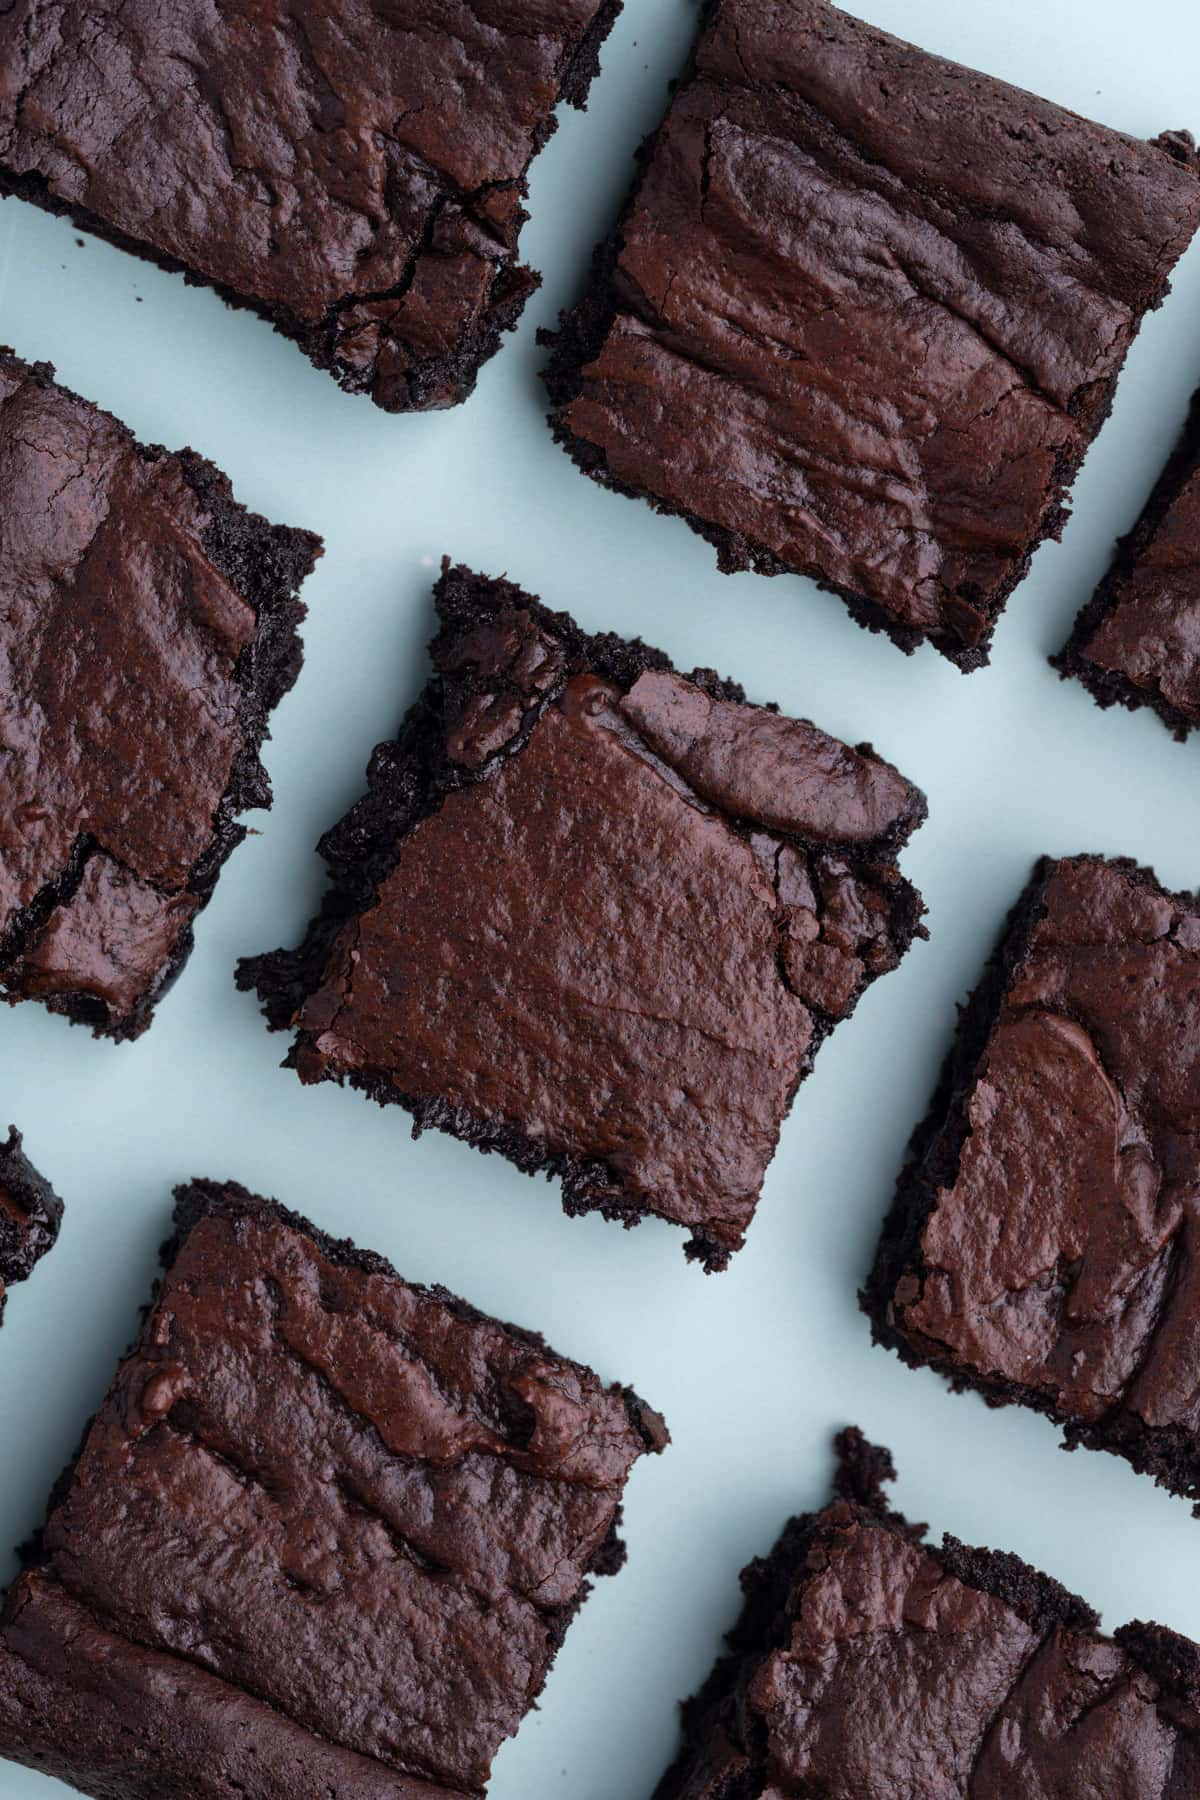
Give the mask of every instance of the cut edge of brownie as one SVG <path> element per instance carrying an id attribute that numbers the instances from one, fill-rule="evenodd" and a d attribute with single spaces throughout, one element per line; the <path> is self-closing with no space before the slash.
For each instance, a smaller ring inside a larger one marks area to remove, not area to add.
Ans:
<path id="1" fill-rule="evenodd" d="M 874 634 L 882 634 L 907 655 L 928 642 L 965 675 L 988 665 L 993 634 L 1013 593 L 1028 575 L 1034 554 L 1045 541 L 1059 539 L 1070 515 L 1070 492 L 1091 447 L 1109 417 L 1128 350 L 1108 382 L 1083 388 L 1075 397 L 1070 416 L 1088 419 L 1088 431 L 1078 454 L 1057 459 L 1038 533 L 989 603 L 987 629 L 979 643 L 969 647 L 952 633 L 923 629 L 904 622 L 886 606 L 863 593 L 826 579 L 816 568 L 799 571 L 747 535 L 705 519 L 611 474 L 603 449 L 571 431 L 564 416 L 581 389 L 584 369 L 599 353 L 619 309 L 613 281 L 624 245 L 624 225 L 635 207 L 670 111 L 670 100 L 661 122 L 635 151 L 632 185 L 610 233 L 596 245 L 579 300 L 561 311 L 557 327 L 540 327 L 536 342 L 551 353 L 541 373 L 551 403 L 548 420 L 555 439 L 583 473 L 612 492 L 647 503 L 660 515 L 679 518 L 716 550 L 717 567 L 724 575 L 750 571 L 762 576 L 790 575 L 810 579 L 820 590 L 839 598 L 857 624 Z M 1188 131 L 1168 130 L 1147 141 L 1175 161 L 1190 164 L 1200 178 L 1200 154 Z M 722 1 L 704 0 L 689 58 L 670 90 L 672 96 L 697 77 L 699 46 Z M 1160 308 L 1171 288 L 1168 276 L 1145 309 L 1147 314 Z"/>
<path id="2" fill-rule="evenodd" d="M 159 445 L 144 445 L 120 419 L 56 381 L 53 364 L 23 362 L 11 349 L 0 344 L 0 359 L 12 357 L 32 380 L 115 424 L 144 462 L 174 459 L 197 500 L 210 517 L 200 545 L 218 571 L 254 610 L 258 623 L 254 640 L 240 653 L 233 676 L 243 695 L 238 722 L 242 741 L 225 791 L 213 817 L 210 843 L 191 869 L 185 890 L 202 910 L 212 896 L 223 865 L 247 834 L 239 814 L 271 805 L 272 787 L 261 757 L 271 713 L 295 683 L 304 660 L 299 628 L 308 611 L 298 592 L 325 548 L 319 535 L 300 528 L 273 524 L 235 499 L 230 480 L 213 463 L 189 448 L 174 453 Z M 81 993 L 37 996 L 46 1008 L 117 1042 L 133 1040 L 149 1027 L 155 1007 L 183 970 L 194 944 L 194 919 L 183 929 L 157 979 L 126 1013 L 112 1021 L 106 1004 Z M 55 909 L 75 894 L 96 844 L 86 837 L 77 840 L 66 868 L 16 914 L 0 940 L 0 973 L 16 961 Z M 15 1006 L 25 998 L 18 993 L 2 996 Z"/>
<path id="3" fill-rule="evenodd" d="M 63 1203 L 49 1182 L 34 1167 L 22 1150 L 22 1135 L 14 1125 L 10 1125 L 7 1140 L 0 1144 L 0 1189 L 11 1195 L 21 1216 L 20 1220 L 9 1217 L 7 1208 L 0 1204 L 0 1320 L 3 1319 L 8 1287 L 29 1278 L 38 1262 L 53 1248 L 59 1234 L 63 1213 Z"/>
<path id="4" fill-rule="evenodd" d="M 527 302 L 541 284 L 541 275 L 516 259 L 519 236 L 530 215 L 520 207 L 514 219 L 512 260 L 498 268 L 483 314 L 451 353 L 420 358 L 408 375 L 409 403 L 389 405 L 373 393 L 371 379 L 358 376 L 338 359 L 335 348 L 337 315 L 345 308 L 362 302 L 404 298 L 416 276 L 418 261 L 436 222 L 436 210 L 420 240 L 412 247 L 402 279 L 384 291 L 342 295 L 314 321 L 301 318 L 285 305 L 262 301 L 219 279 L 211 279 L 184 261 L 109 222 L 88 208 L 67 201 L 52 193 L 48 179 L 38 173 L 11 170 L 0 164 L 0 196 L 20 199 L 56 217 L 65 217 L 78 229 L 167 273 L 181 275 L 188 285 L 212 291 L 232 310 L 247 311 L 265 322 L 300 350 L 319 371 L 332 375 L 344 392 L 368 396 L 385 411 L 421 411 L 433 396 L 453 388 L 455 406 L 470 398 L 482 369 L 499 350 L 504 333 L 515 330 Z M 556 105 L 563 103 L 585 112 L 590 88 L 600 71 L 600 52 L 621 11 L 625 0 L 605 0 L 576 45 L 565 50 L 558 72 Z M 527 195 L 529 169 L 558 127 L 553 108 L 532 135 L 532 148 L 516 184 L 523 199 Z M 441 170 L 436 172 L 445 192 L 464 204 L 476 196 L 457 188 Z"/>
<path id="5" fill-rule="evenodd" d="M 1132 531 L 1118 540 L 1111 564 L 1092 597 L 1079 612 L 1070 635 L 1060 652 L 1048 659 L 1062 679 L 1077 679 L 1102 709 L 1120 705 L 1133 712 L 1145 708 L 1154 712 L 1178 742 L 1183 742 L 1198 725 L 1172 704 L 1155 683 L 1140 684 L 1121 671 L 1106 669 L 1091 660 L 1086 652 L 1092 636 L 1119 602 L 1122 588 L 1151 544 L 1186 482 L 1200 465 L 1200 390 L 1194 395 L 1183 431 Z"/>
<path id="6" fill-rule="evenodd" d="M 1006 918 L 997 944 L 975 989 L 961 1006 L 954 1039 L 942 1065 L 928 1111 L 913 1132 L 870 1273 L 859 1293 L 859 1305 L 870 1321 L 873 1342 L 895 1352 L 909 1368 L 933 1368 L 955 1392 L 976 1392 L 991 1406 L 1020 1405 L 1044 1415 L 1063 1430 L 1063 1449 L 1090 1448 L 1118 1454 L 1165 1489 L 1194 1502 L 1193 1513 L 1200 1519 L 1200 1467 L 1193 1446 L 1179 1427 L 1153 1427 L 1107 1416 L 1088 1425 L 1059 1408 L 1042 1392 L 1005 1378 L 964 1372 L 936 1341 L 922 1337 L 920 1350 L 895 1323 L 892 1299 L 900 1279 L 908 1273 L 923 1283 L 925 1267 L 920 1246 L 925 1226 L 937 1203 L 938 1190 L 954 1186 L 969 1128 L 967 1113 L 981 1064 L 1013 976 L 1022 961 L 1030 933 L 1044 915 L 1044 892 L 1056 868 L 1065 862 L 1100 861 L 1183 908 L 1200 914 L 1200 895 L 1166 889 L 1152 870 L 1130 858 L 1106 857 L 1097 852 L 1065 858 L 1043 857 Z"/>
<path id="7" fill-rule="evenodd" d="M 401 841 L 455 789 L 486 779 L 501 759 L 520 752 L 541 712 L 559 690 L 552 690 L 530 707 L 514 737 L 474 773 L 450 764 L 443 747 L 447 697 L 470 693 L 470 683 L 434 672 L 392 739 L 376 748 L 369 764 L 367 793 L 322 837 L 318 849 L 329 867 L 330 882 L 320 910 L 298 947 L 240 959 L 235 977 L 238 988 L 256 992 L 271 1030 L 288 1030 L 302 1002 L 319 987 L 334 939 L 345 922 L 371 904 L 399 858 Z M 514 1125 L 495 1123 L 440 1099 L 407 1095 L 386 1077 L 355 1071 L 344 1080 L 381 1105 L 398 1104 L 413 1116 L 413 1135 L 437 1128 L 485 1153 L 497 1152 L 523 1173 L 561 1180 L 564 1210 L 570 1217 L 596 1212 L 629 1228 L 656 1214 L 632 1198 L 616 1198 L 611 1174 L 604 1162 L 554 1151 Z M 433 598 L 441 629 L 432 644 L 506 605 L 521 609 L 564 646 L 567 664 L 589 667 L 627 690 L 645 670 L 675 671 L 668 655 L 638 639 L 584 632 L 568 613 L 552 610 L 507 579 L 481 576 L 444 558 Z M 851 866 L 897 853 L 926 818 L 928 804 L 922 791 L 906 779 L 910 808 L 890 833 L 868 845 L 842 848 Z M 923 899 L 913 884 L 898 874 L 889 919 L 900 960 L 917 938 L 926 936 Z M 813 1038 L 789 1098 L 789 1109 L 824 1040 L 853 1010 L 876 977 L 870 975 L 845 1013 L 836 1020 L 812 1006 Z M 711 1273 L 727 1267 L 731 1249 L 697 1226 L 683 1247 Z M 744 688 L 710 669 L 695 669 L 683 677 L 714 699 L 746 703 Z M 294 1068 L 302 1033 L 283 1061 Z M 855 746 L 862 754 L 877 755 L 870 743 Z"/>
<path id="8" fill-rule="evenodd" d="M 835 1438 L 836 1467 L 831 1501 L 817 1511 L 790 1518 L 768 1555 L 753 1560 L 741 1573 L 742 1611 L 724 1640 L 728 1647 L 696 1694 L 681 1703 L 682 1744 L 654 1792 L 653 1800 L 687 1800 L 696 1759 L 704 1754 L 715 1731 L 725 1733 L 753 1764 L 744 1777 L 736 1773 L 712 1794 L 712 1800 L 758 1800 L 769 1754 L 765 1734 L 753 1743 L 741 1743 L 735 1714 L 740 1693 L 764 1658 L 787 1645 L 791 1622 L 789 1604 L 810 1553 L 845 1523 L 860 1523 L 889 1532 L 925 1549 L 954 1579 L 996 1598 L 1042 1637 L 1057 1627 L 1089 1634 L 1100 1630 L 1100 1616 L 1087 1602 L 1013 1553 L 969 1546 L 947 1533 L 938 1549 L 926 1542 L 927 1528 L 892 1509 L 884 1488 L 897 1477 L 890 1451 L 870 1444 L 856 1427 L 846 1427 Z M 1175 1702 L 1194 1709 L 1200 1696 L 1200 1647 L 1166 1627 L 1135 1620 L 1113 1633 L 1114 1640 Z M 838 1524 L 827 1518 L 836 1505 Z"/>

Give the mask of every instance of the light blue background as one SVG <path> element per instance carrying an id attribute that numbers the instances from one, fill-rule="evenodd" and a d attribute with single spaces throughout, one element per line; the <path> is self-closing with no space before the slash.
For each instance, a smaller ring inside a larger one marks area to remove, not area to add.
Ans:
<path id="1" fill-rule="evenodd" d="M 0 1546 L 25 1537 L 136 1324 L 168 1223 L 171 1185 L 193 1174 L 230 1175 L 387 1254 L 411 1278 L 440 1281 L 639 1389 L 669 1417 L 675 1445 L 637 1470 L 627 1496 L 628 1569 L 600 1586 L 570 1634 L 537 1712 L 498 1758 L 492 1800 L 647 1798 L 676 1741 L 675 1700 L 701 1680 L 736 1609 L 739 1566 L 769 1546 L 786 1514 L 826 1497 L 831 1432 L 851 1419 L 896 1451 L 902 1508 L 968 1540 L 1014 1549 L 1101 1605 L 1110 1626 L 1144 1615 L 1200 1636 L 1200 1522 L 1114 1458 L 1060 1454 L 1051 1425 L 1019 1410 L 995 1414 L 873 1348 L 855 1302 L 910 1127 L 924 1108 L 955 1014 L 1036 854 L 1094 849 L 1150 860 L 1171 886 L 1200 884 L 1200 746 L 1177 747 L 1150 715 L 1103 714 L 1046 666 L 1153 481 L 1200 377 L 1200 251 L 1190 255 L 1130 359 L 1112 420 L 1089 459 L 1063 545 L 1044 547 L 1000 627 L 992 668 L 966 679 L 928 650 L 911 659 L 855 627 L 838 603 L 798 580 L 719 576 L 709 548 L 684 527 L 587 483 L 545 430 L 534 330 L 570 298 L 628 180 L 630 151 L 656 118 L 694 27 L 694 0 L 627 0 L 586 118 L 570 114 L 536 166 L 524 251 L 546 282 L 467 406 L 443 415 L 392 418 L 346 395 L 260 322 L 14 201 L 0 203 L 0 337 L 124 419 L 145 440 L 194 445 L 231 474 L 239 498 L 273 518 L 320 530 L 328 550 L 307 590 L 306 670 L 278 714 L 267 756 L 277 801 L 224 873 L 187 970 L 141 1043 L 114 1048 L 29 1005 L 0 1016 L 0 1107 L 68 1203 L 61 1245 L 10 1302 L 0 1342 Z M 685 666 L 709 664 L 853 741 L 868 736 L 928 791 L 931 817 L 905 861 L 928 900 L 930 934 L 825 1048 L 786 1128 L 746 1250 L 716 1279 L 685 1265 L 678 1232 L 564 1219 L 556 1190 L 436 1134 L 412 1144 L 405 1114 L 332 1087 L 303 1091 L 230 973 L 238 955 L 296 940 L 323 887 L 314 841 L 359 792 L 369 749 L 393 730 L 424 677 L 431 574 L 444 550 L 488 572 L 506 572 L 589 627 L 645 634 Z M 1188 0 L 860 1 L 871 20 L 1135 133 L 1200 123 L 1200 11 Z M 2 1800 L 51 1800 L 54 1784 L 4 1765 Z"/>

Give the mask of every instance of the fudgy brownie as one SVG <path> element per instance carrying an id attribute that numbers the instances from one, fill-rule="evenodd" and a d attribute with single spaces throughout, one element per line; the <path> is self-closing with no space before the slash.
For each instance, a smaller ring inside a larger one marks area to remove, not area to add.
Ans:
<path id="1" fill-rule="evenodd" d="M 849 1430 L 838 1439 L 840 1462 L 833 1501 L 823 1511 L 791 1520 L 771 1554 L 743 1571 L 744 1609 L 724 1659 L 684 1711 L 685 1747 L 657 1790 L 656 1800 L 817 1800 L 1091 1800 L 1184 1800 L 1200 1791 L 1200 1646 L 1160 1626 L 1133 1622 L 1106 1638 L 1087 1604 L 1010 1553 L 970 1548 L 948 1535 L 938 1551 L 886 1503 L 881 1484 L 895 1476 L 890 1456 Z"/>
<path id="2" fill-rule="evenodd" d="M 858 620 L 909 650 L 927 638 L 965 671 L 984 663 L 995 622 L 1040 540 L 1059 533 L 1073 476 L 1109 409 L 1116 378 L 1145 312 L 1164 298 L 1170 270 L 1200 222 L 1200 173 L 1188 134 L 1171 133 L 1149 144 L 1107 129 L 1002 83 L 926 54 L 818 0 L 710 0 L 692 66 L 642 159 L 635 191 L 610 240 L 597 251 L 590 291 L 562 321 L 547 374 L 555 435 L 593 478 L 683 517 L 716 546 L 721 568 L 804 573 L 843 597 Z"/>
<path id="3" fill-rule="evenodd" d="M 1200 1444 L 1194 1403 L 1200 1327 L 1200 900 L 1167 892 L 1133 862 L 1081 856 L 1039 864 L 961 1021 L 929 1113 L 915 1135 L 864 1299 L 877 1341 L 1000 1404 L 1016 1400 L 1064 1424 L 1067 1442 L 1115 1451 L 1174 1491 L 1200 1502 Z"/>
<path id="4" fill-rule="evenodd" d="M 466 398 L 504 331 L 512 328 L 539 278 L 516 260 L 528 166 L 554 128 L 553 108 L 561 98 L 581 108 L 621 0 L 473 0 L 340 0 L 336 7 L 299 0 L 285 8 L 234 0 L 212 7 L 163 8 L 156 0 L 17 0 L 0 13 L 0 192 L 19 195 L 261 314 L 349 390 L 393 411 L 449 405 Z"/>
<path id="5" fill-rule="evenodd" d="M 190 953 L 194 916 L 212 893 L 223 861 L 244 835 L 237 813 L 270 803 L 270 785 L 258 757 L 270 712 L 295 679 L 301 663 L 298 588 L 322 549 L 318 537 L 271 524 L 235 503 L 226 477 L 196 453 L 142 446 L 119 421 L 54 383 L 53 370 L 0 351 L 0 714 L 5 754 L 0 770 L 0 989 L 9 1002 L 32 997 L 112 1038 L 133 1038 L 149 1024 L 154 1005 Z"/>
<path id="6" fill-rule="evenodd" d="M 1101 706 L 1151 707 L 1180 740 L 1200 724 L 1200 396 L 1196 395 L 1183 439 L 1167 465 L 1135 529 L 1120 543 L 1111 569 L 1089 604 L 1083 609 L 1062 655 L 1051 660 L 1061 673 L 1081 680 Z"/>
<path id="7" fill-rule="evenodd" d="M 7 1139 L 0 1147 L 0 1317 L 2 1321 L 9 1285 L 27 1279 L 40 1259 L 52 1248 L 58 1236 L 63 1212 L 62 1201 L 21 1151 L 21 1134 L 12 1126 Z"/>
<path id="8" fill-rule="evenodd" d="M 922 901 L 893 860 L 926 811 L 923 794 L 865 745 L 853 749 L 806 723 L 746 702 L 742 689 L 704 669 L 682 677 L 659 651 L 609 635 L 591 636 L 510 584 L 445 566 L 435 594 L 441 629 L 431 648 L 434 676 L 393 741 L 375 751 L 366 795 L 322 842 L 333 885 L 303 945 L 242 963 L 238 983 L 258 990 L 271 1025 L 299 1033 L 287 1060 L 306 1083 L 332 1078 L 409 1107 L 419 1128 L 435 1125 L 532 1170 L 561 1174 L 567 1212 L 596 1209 L 629 1225 L 651 1212 L 690 1228 L 689 1253 L 718 1269 L 741 1244 L 792 1097 L 822 1041 L 877 976 L 893 968 L 921 928 Z"/>
<path id="9" fill-rule="evenodd" d="M 157 1298 L 52 1502 L 48 1520 L 0 1615 L 0 1752 L 107 1800 L 442 1800 L 482 1794 L 495 1752 L 533 1704 L 592 1574 L 614 1572 L 624 1556 L 617 1530 L 624 1482 L 639 1456 L 666 1444 L 663 1422 L 633 1394 L 556 1355 L 536 1336 L 487 1318 L 444 1291 L 409 1286 L 380 1257 L 330 1239 L 278 1205 L 232 1186 L 198 1182 L 180 1190 Z"/>

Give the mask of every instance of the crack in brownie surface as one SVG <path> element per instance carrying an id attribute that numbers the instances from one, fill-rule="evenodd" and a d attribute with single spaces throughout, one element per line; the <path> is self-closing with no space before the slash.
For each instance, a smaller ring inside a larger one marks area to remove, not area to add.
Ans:
<path id="1" fill-rule="evenodd" d="M 176 1233 L 159 1294 L 54 1502 L 31 1563 L 8 1595 L 0 1629 L 0 1750 L 107 1797 L 248 1795 L 264 1800 L 482 1794 L 495 1752 L 533 1703 L 592 1574 L 620 1566 L 619 1507 L 627 1475 L 639 1456 L 666 1444 L 663 1423 L 632 1394 L 444 1293 L 407 1285 L 379 1258 L 330 1241 L 295 1216 L 234 1186 L 198 1183 L 178 1192 Z M 180 1744 L 203 1750 L 192 1779 L 180 1782 Z"/>
<path id="2" fill-rule="evenodd" d="M 865 1299 L 878 1340 L 999 1402 L 1020 1399 L 1066 1424 L 1068 1440 L 1116 1451 L 1172 1489 L 1200 1501 L 1200 1429 L 1194 1386 L 1200 1312 L 1200 907 L 1193 896 L 1170 894 L 1132 863 L 1085 856 L 1043 864 L 1015 913 L 1001 947 L 968 1008 L 930 1115 L 917 1133 Z"/>
<path id="3" fill-rule="evenodd" d="M 926 54 L 816 0 L 713 0 L 689 73 L 646 151 L 635 191 L 612 238 L 597 254 L 591 290 L 562 321 L 547 374 L 555 432 L 589 475 L 686 518 L 716 545 L 722 568 L 803 572 L 844 596 L 859 619 L 909 649 L 927 637 L 965 670 L 983 663 L 996 619 L 1040 539 L 1058 532 L 1073 475 L 1108 410 L 1114 382 L 1145 311 L 1164 297 L 1169 272 L 1200 222 L 1200 182 L 1190 140 L 1177 133 L 1147 145 L 1000 83 Z"/>
<path id="4" fill-rule="evenodd" d="M 295 680 L 300 665 L 298 588 L 321 549 L 314 535 L 269 525 L 233 502 L 227 480 L 198 456 L 142 447 L 117 420 L 54 384 L 51 371 L 0 352 L 0 723 L 5 753 L 0 779 L 0 983 L 8 999 L 37 998 L 112 1037 L 133 1037 L 149 1023 L 153 1005 L 188 954 L 194 917 L 212 890 L 221 862 L 243 835 L 236 812 L 270 802 L 270 786 L 258 756 L 269 712 Z"/>
<path id="5" fill-rule="evenodd" d="M 219 288 L 227 299 L 263 313 L 345 386 L 392 410 L 450 404 L 465 397 L 538 281 L 516 258 L 527 167 L 553 128 L 553 106 L 562 97 L 581 107 L 620 0 L 554 0 L 531 9 L 490 0 L 282 5 L 270 0 L 168 10 L 148 0 L 61 5 L 56 0 L 19 0 L 0 16 L 0 189 L 70 214 L 79 224 Z"/>
<path id="6" fill-rule="evenodd" d="M 851 1431 L 841 1434 L 837 1497 L 821 1512 L 790 1520 L 772 1554 L 743 1571 L 744 1611 L 729 1639 L 729 1653 L 684 1712 L 684 1748 L 656 1791 L 656 1800 L 898 1800 L 1062 1800 L 1091 1793 L 1131 1800 L 1185 1800 L 1200 1780 L 1200 1647 L 1161 1627 L 1134 1623 L 1105 1639 L 1089 1606 L 1014 1556 L 966 1547 L 948 1536 L 939 1551 L 886 1505 L 880 1483 L 893 1476 L 891 1458 Z"/>
<path id="7" fill-rule="evenodd" d="M 432 648 L 436 676 L 393 744 L 376 752 L 368 795 L 322 845 L 336 884 L 304 946 L 243 964 L 238 980 L 258 988 L 272 1024 L 298 1031 L 290 1059 L 303 1080 L 347 1079 L 485 1147 L 563 1175 L 568 1211 L 594 1207 L 628 1222 L 652 1212 L 692 1229 L 691 1251 L 718 1268 L 740 1244 L 795 1089 L 822 1040 L 875 978 L 893 968 L 920 928 L 921 900 L 896 869 L 893 856 L 925 814 L 923 796 L 866 745 L 854 750 L 810 725 L 746 703 L 740 691 L 703 670 L 685 679 L 645 646 L 585 634 L 508 583 L 447 569 L 436 592 L 442 629 Z"/>
<path id="8" fill-rule="evenodd" d="M 1081 613 L 1065 650 L 1052 663 L 1061 673 L 1081 680 L 1101 706 L 1151 707 L 1181 741 L 1200 724 L 1200 394 L 1196 395 L 1182 440 L 1167 465 L 1133 531 L 1120 543 L 1110 572 Z"/>

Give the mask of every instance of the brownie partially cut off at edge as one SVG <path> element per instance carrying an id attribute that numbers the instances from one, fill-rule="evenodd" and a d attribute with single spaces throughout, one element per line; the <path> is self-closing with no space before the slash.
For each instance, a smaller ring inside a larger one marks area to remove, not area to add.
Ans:
<path id="1" fill-rule="evenodd" d="M 591 1576 L 619 1569 L 624 1549 L 617 1534 L 624 1483 L 635 1461 L 668 1441 L 663 1422 L 632 1393 L 553 1353 L 538 1336 L 486 1317 L 445 1291 L 406 1284 L 381 1257 L 330 1238 L 282 1207 L 231 1184 L 194 1183 L 177 1191 L 175 1236 L 163 1251 L 164 1273 L 139 1335 L 51 1501 L 48 1519 L 0 1613 L 0 1753 L 108 1800 L 472 1800 L 484 1791 L 494 1753 L 534 1703 Z"/>
<path id="2" fill-rule="evenodd" d="M 0 767 L 0 990 L 10 1002 L 32 998 L 101 1034 L 122 1040 L 139 1036 L 190 952 L 195 917 L 211 895 L 225 859 L 246 834 L 237 814 L 270 804 L 271 787 L 259 756 L 270 713 L 295 680 L 301 665 L 299 588 L 323 548 L 313 533 L 272 525 L 235 502 L 227 478 L 197 454 L 141 445 L 117 419 L 56 384 L 49 365 L 30 365 L 0 349 L 0 725 L 6 754 Z"/>
<path id="3" fill-rule="evenodd" d="M 1164 469 L 1136 526 L 1118 545 L 1111 568 L 1088 605 L 1084 607 L 1062 652 L 1051 663 L 1065 677 L 1077 677 L 1101 706 L 1150 707 L 1181 742 L 1200 725 L 1200 392 L 1196 394 L 1180 443 Z"/>
<path id="4" fill-rule="evenodd" d="M 744 1610 L 708 1683 L 684 1707 L 684 1747 L 655 1792 L 659 1800 L 979 1800 L 1121 1794 L 1123 1800 L 1186 1800 L 1200 1784 L 1200 1646 L 1160 1626 L 1134 1622 L 1106 1638 L 1087 1604 L 1010 1553 L 971 1548 L 947 1535 L 939 1551 L 888 1505 L 881 1487 L 895 1476 L 890 1455 L 849 1429 L 836 1440 L 840 1464 L 833 1501 L 820 1512 L 792 1518 L 769 1556 L 743 1571 Z"/>
<path id="5" fill-rule="evenodd" d="M 23 1154 L 21 1134 L 11 1125 L 8 1137 L 0 1146 L 0 1322 L 3 1318 L 8 1286 L 26 1279 L 57 1240 L 63 1212 L 62 1202 L 49 1184 Z"/>
<path id="6" fill-rule="evenodd" d="M 1200 899 L 1167 890 L 1133 862 L 1086 855 L 1040 863 L 961 1019 L 928 1115 L 915 1134 L 863 1300 L 877 1342 L 998 1404 L 1022 1402 L 1064 1426 L 1066 1443 L 1114 1451 L 1166 1487 L 1200 1503 L 1200 1424 L 1195 1413 L 1195 1374 L 1200 1355 Z"/>
<path id="7" fill-rule="evenodd" d="M 555 128 L 554 107 L 563 100 L 581 109 L 622 0 L 546 0 L 536 6 L 421 4 L 416 0 L 340 0 L 336 7 L 298 0 L 285 9 L 242 1 L 165 10 L 154 0 L 96 6 L 77 0 L 17 0 L 0 14 L 0 193 L 22 197 L 265 318 L 349 392 L 366 394 L 389 412 L 449 406 L 464 399 L 540 279 L 517 259 L 529 165 Z"/>
<path id="8" fill-rule="evenodd" d="M 657 133 L 643 149 L 634 190 L 610 238 L 597 249 L 590 286 L 548 341 L 552 430 L 583 470 L 602 484 L 682 517 L 716 547 L 721 569 L 804 574 L 843 598 L 856 619 L 909 651 L 927 639 L 965 672 L 983 665 L 997 620 L 1041 540 L 1059 534 L 1076 471 L 1109 410 L 1117 377 L 1144 314 L 1164 299 L 1170 271 L 1200 223 L 1200 168 L 1188 133 L 1168 133 L 1151 144 L 1105 128 L 1015 88 L 916 49 L 819 0 L 709 0 L 694 56 Z"/>
<path id="9" fill-rule="evenodd" d="M 561 1176 L 567 1212 L 598 1210 L 629 1225 L 652 1213 L 689 1228 L 688 1253 L 719 1269 L 741 1244 L 793 1095 L 821 1043 L 876 977 L 894 968 L 921 928 L 922 900 L 894 865 L 897 852 L 925 815 L 924 795 L 866 745 L 853 749 L 807 723 L 746 702 L 742 689 L 704 669 L 682 677 L 659 651 L 609 635 L 590 636 L 513 585 L 445 566 L 435 596 L 441 630 L 430 648 L 435 674 L 393 741 L 375 751 L 366 795 L 320 845 L 333 879 L 323 910 L 300 947 L 243 962 L 238 984 L 258 991 L 271 1026 L 298 1034 L 287 1061 L 306 1083 L 334 1078 L 411 1109 L 417 1130 L 433 1124 L 519 1165 Z"/>

